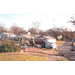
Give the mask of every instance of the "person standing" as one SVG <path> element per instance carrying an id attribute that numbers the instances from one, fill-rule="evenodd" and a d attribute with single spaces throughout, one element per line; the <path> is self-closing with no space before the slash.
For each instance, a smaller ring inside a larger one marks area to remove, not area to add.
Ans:
<path id="1" fill-rule="evenodd" d="M 35 42 L 33 37 L 32 40 L 32 46 L 35 47 Z"/>
<path id="2" fill-rule="evenodd" d="M 24 46 L 24 37 L 21 42 L 21 45 Z"/>
<path id="3" fill-rule="evenodd" d="M 21 42 L 21 48 L 23 51 L 24 53 L 25 51 L 25 39 L 23 38 Z"/>

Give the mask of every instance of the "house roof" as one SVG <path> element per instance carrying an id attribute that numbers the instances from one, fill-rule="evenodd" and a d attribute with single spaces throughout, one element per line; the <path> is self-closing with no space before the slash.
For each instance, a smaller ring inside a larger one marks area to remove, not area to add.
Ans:
<path id="1" fill-rule="evenodd" d="M 36 38 L 37 38 L 42 35 L 32 35 L 24 34 L 26 35 L 22 34 L 19 36 L 23 36 L 29 38 L 33 38 L 31 37 Z"/>
<path id="2" fill-rule="evenodd" d="M 31 35 L 35 38 L 38 38 L 42 35 Z"/>
<path id="3" fill-rule="evenodd" d="M 56 39 L 54 37 L 48 36 L 42 36 L 37 39 L 39 39 L 43 40 L 48 39 Z"/>
<path id="4" fill-rule="evenodd" d="M 47 39 L 56 39 L 54 37 L 48 36 L 42 36 L 45 37 Z"/>
<path id="5" fill-rule="evenodd" d="M 21 35 L 28 38 L 31 38 L 31 36 L 29 35 Z"/>
<path id="6" fill-rule="evenodd" d="M 3 32 L 1 33 L 0 34 L 11 35 L 16 36 L 16 35 L 12 33 Z"/>
<path id="7" fill-rule="evenodd" d="M 28 38 L 32 38 L 34 36 L 26 34 L 22 34 L 19 36 L 27 37 Z"/>
<path id="8" fill-rule="evenodd" d="M 48 39 L 55 39 L 55 38 L 50 36 L 46 36 L 36 35 L 32 35 L 24 34 L 26 35 L 22 34 L 19 36 L 23 36 L 29 38 L 35 38 L 43 40 Z"/>

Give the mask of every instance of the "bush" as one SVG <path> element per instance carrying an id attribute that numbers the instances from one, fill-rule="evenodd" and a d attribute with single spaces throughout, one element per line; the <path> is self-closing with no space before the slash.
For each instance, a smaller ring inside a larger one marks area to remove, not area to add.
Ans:
<path id="1" fill-rule="evenodd" d="M 16 46 L 14 43 L 13 41 L 13 43 L 9 41 L 5 41 L 0 47 L 0 52 L 20 52 L 21 50 L 20 46 Z"/>

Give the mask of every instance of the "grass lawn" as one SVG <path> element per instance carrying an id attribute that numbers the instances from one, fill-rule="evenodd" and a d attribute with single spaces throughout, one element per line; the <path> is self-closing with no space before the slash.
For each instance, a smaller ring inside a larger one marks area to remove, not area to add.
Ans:
<path id="1" fill-rule="evenodd" d="M 61 41 L 56 41 L 56 45 L 59 46 L 63 44 L 65 42 Z"/>
<path id="2" fill-rule="evenodd" d="M 31 55 L 25 52 L 26 53 L 19 53 L 11 52 L 7 52 L 5 53 L 0 53 L 0 61 L 47 61 L 48 60 L 47 57 L 43 57 L 34 55 Z"/>
<path id="3" fill-rule="evenodd" d="M 50 52 L 51 51 L 54 49 L 39 48 L 30 48 L 29 47 L 28 52 L 21 53 L 13 52 L 0 53 L 0 61 L 47 61 L 48 59 L 48 55 Z M 59 46 L 64 42 L 62 41 L 57 41 L 56 44 L 58 46 Z M 58 50 L 55 50 L 54 53 L 57 54 L 58 52 Z M 57 60 L 60 61 L 60 59 Z M 0 41 L 3 42 L 5 41 Z M 16 40 L 15 42 L 17 42 Z"/>
<path id="4" fill-rule="evenodd" d="M 64 58 L 58 58 L 58 61 L 68 61 Z"/>

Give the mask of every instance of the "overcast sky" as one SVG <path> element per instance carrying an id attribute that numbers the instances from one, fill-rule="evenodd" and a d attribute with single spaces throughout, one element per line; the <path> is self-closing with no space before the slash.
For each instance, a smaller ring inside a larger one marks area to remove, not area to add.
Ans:
<path id="1" fill-rule="evenodd" d="M 13 24 L 14 22 L 17 26 L 24 27 L 25 27 L 26 31 L 29 27 L 32 27 L 32 22 L 33 22 L 37 21 L 41 23 L 39 27 L 39 29 L 43 29 L 44 30 L 49 29 L 53 27 L 53 23 L 54 21 L 54 25 L 57 27 L 61 27 L 62 26 L 70 28 L 72 28 L 71 24 L 66 22 L 70 20 L 72 15 L 70 14 L 66 15 L 68 14 L 63 15 L 65 14 L 60 14 L 62 15 L 58 14 L 39 14 L 41 15 L 37 14 L 33 14 L 29 15 L 25 14 L 0 14 L 0 23 L 3 24 L 1 23 L 5 24 L 5 27 L 10 28 Z"/>

